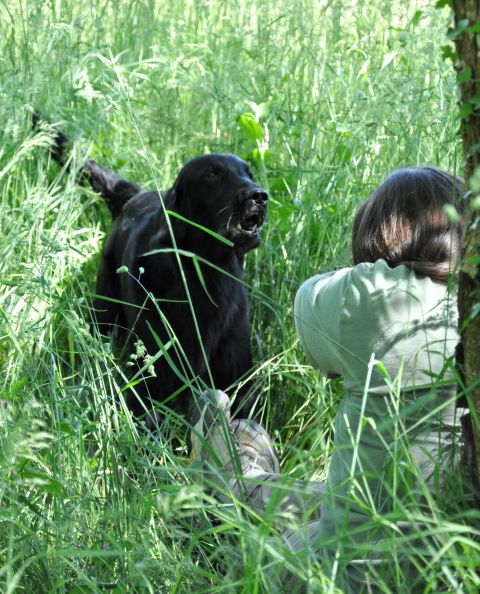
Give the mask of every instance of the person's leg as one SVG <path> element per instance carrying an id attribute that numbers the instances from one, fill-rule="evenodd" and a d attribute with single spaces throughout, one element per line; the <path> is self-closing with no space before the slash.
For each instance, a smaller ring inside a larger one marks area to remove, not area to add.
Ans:
<path id="1" fill-rule="evenodd" d="M 266 430 L 254 421 L 242 419 L 230 421 L 230 399 L 225 393 L 218 391 L 205 391 L 197 406 L 192 423 L 192 459 L 201 462 L 204 482 L 215 490 L 215 495 L 224 501 L 232 501 L 232 496 L 249 505 L 257 514 L 262 515 L 268 507 L 270 511 L 287 512 L 303 518 L 310 518 L 320 515 L 320 501 L 325 489 L 325 483 L 289 481 L 287 476 L 280 474 L 278 458 L 271 440 Z"/>

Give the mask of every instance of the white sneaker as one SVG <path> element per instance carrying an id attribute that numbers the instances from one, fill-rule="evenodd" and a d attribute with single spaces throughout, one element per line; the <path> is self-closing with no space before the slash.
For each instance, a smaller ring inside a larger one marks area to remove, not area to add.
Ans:
<path id="1" fill-rule="evenodd" d="M 192 461 L 201 461 L 206 470 L 219 472 L 224 476 L 223 484 L 227 480 L 247 474 L 251 478 L 256 474 L 279 473 L 279 465 L 277 456 L 270 438 L 265 429 L 255 421 L 242 419 L 231 421 L 230 409 L 231 402 L 227 394 L 218 390 L 206 390 L 202 394 L 192 419 L 193 429 L 191 433 L 192 452 L 191 457 Z"/>

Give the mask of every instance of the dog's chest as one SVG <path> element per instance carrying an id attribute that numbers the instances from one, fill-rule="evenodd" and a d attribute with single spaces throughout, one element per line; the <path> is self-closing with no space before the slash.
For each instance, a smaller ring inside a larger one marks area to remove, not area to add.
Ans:
<path id="1" fill-rule="evenodd" d="M 193 306 L 198 313 L 208 319 L 210 326 L 208 330 L 213 333 L 218 334 L 228 331 L 237 316 L 247 308 L 247 297 L 245 289 L 241 283 L 242 269 L 237 266 L 225 266 L 224 271 L 215 270 L 205 265 L 193 266 L 187 277 L 191 290 L 190 295 Z"/>
<path id="2" fill-rule="evenodd" d="M 245 316 L 248 310 L 246 291 L 241 281 L 244 271 L 237 260 L 222 262 L 222 266 L 214 267 L 190 258 L 182 258 L 180 263 L 170 256 L 167 262 L 163 257 L 154 264 L 153 260 L 145 268 L 143 279 L 144 287 L 153 297 L 172 327 L 179 330 L 182 335 L 188 334 L 189 327 L 193 334 L 196 323 L 200 326 L 203 335 L 215 342 L 231 330 L 239 317 Z M 169 270 L 169 275 L 164 271 Z"/>

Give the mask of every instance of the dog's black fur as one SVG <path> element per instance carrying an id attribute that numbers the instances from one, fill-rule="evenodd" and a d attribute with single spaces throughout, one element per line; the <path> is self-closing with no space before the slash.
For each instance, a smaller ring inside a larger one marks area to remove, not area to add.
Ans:
<path id="1" fill-rule="evenodd" d="M 90 160 L 85 163 L 84 172 L 92 187 L 103 196 L 114 218 L 114 227 L 104 247 L 97 283 L 97 297 L 94 303 L 96 321 L 101 332 L 108 333 L 115 327 L 120 329 L 120 339 L 131 345 L 139 338 L 152 358 L 163 352 L 154 363 L 154 373 L 135 387 L 141 398 L 131 396 L 130 407 L 135 415 L 140 416 L 151 409 L 151 401 L 165 402 L 180 414 L 186 414 L 194 387 L 211 386 L 226 390 L 251 369 L 250 326 L 247 294 L 242 282 L 244 254 L 260 245 L 259 230 L 266 216 L 267 194 L 254 180 L 247 163 L 232 154 L 213 154 L 195 158 L 182 168 L 172 188 L 162 193 L 146 191 Z M 61 162 L 67 139 L 59 133 L 52 155 Z M 244 415 L 250 407 L 249 400 L 238 401 Z M 225 238 L 226 243 L 203 229 L 208 229 Z M 168 225 L 165 209 L 171 212 Z"/>

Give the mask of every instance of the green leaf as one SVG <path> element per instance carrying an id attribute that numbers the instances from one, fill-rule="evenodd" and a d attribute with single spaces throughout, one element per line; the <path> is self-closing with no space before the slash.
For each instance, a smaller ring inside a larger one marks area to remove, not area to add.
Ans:
<path id="1" fill-rule="evenodd" d="M 142 310 L 147 309 L 146 307 L 137 305 L 132 303 L 112 298 L 102 295 L 94 293 L 85 293 L 86 296 L 92 299 L 100 299 L 104 301 L 115 303 Z M 150 255 L 148 254 L 141 254 L 144 255 Z M 127 270 L 128 272 L 128 267 Z"/>
<path id="2" fill-rule="evenodd" d="M 27 385 L 29 381 L 28 377 L 24 376 L 18 380 L 13 383 L 9 391 L 2 394 L 2 398 L 8 400 L 17 400 L 19 394 L 23 388 Z"/>
<path id="3" fill-rule="evenodd" d="M 411 23 L 409 23 L 413 26 L 416 26 L 420 21 L 423 15 L 422 11 L 421 10 L 417 10 L 411 20 Z"/>
<path id="4" fill-rule="evenodd" d="M 452 204 L 445 204 L 443 208 L 444 211 L 448 218 L 450 222 L 457 222 L 459 219 L 459 214 L 455 208 Z"/>
<path id="5" fill-rule="evenodd" d="M 348 161 L 351 157 L 352 153 L 351 149 L 344 145 L 340 145 L 337 150 L 337 155 L 340 160 L 344 163 Z"/>
<path id="6" fill-rule="evenodd" d="M 254 115 L 250 113 L 246 113 L 240 115 L 238 119 L 240 126 L 248 140 L 253 144 L 257 145 L 257 141 L 261 141 L 264 137 L 264 133 L 262 128 L 255 119 Z"/>
<path id="7" fill-rule="evenodd" d="M 474 106 L 476 108 L 480 106 L 480 95 L 477 94 L 469 98 L 468 102 Z"/>
<path id="8" fill-rule="evenodd" d="M 468 152 L 468 156 L 471 156 L 475 154 L 480 153 L 480 143 L 476 143 L 478 144 L 473 145 Z M 480 191 L 480 185 L 477 190 L 475 191 Z"/>
<path id="9" fill-rule="evenodd" d="M 58 480 L 49 477 L 42 472 L 31 468 L 25 468 L 20 473 L 23 480 L 34 485 L 36 489 L 47 493 L 55 497 L 59 497 L 61 495 L 62 485 Z"/>
<path id="10" fill-rule="evenodd" d="M 60 422 L 58 427 L 59 431 L 65 435 L 66 436 L 72 436 L 75 434 L 75 430 L 73 428 L 69 423 L 65 422 Z"/>
<path id="11" fill-rule="evenodd" d="M 266 148 L 258 147 L 260 148 L 255 148 L 253 151 L 253 157 L 257 164 L 266 163 L 270 158 L 270 151 Z"/>
<path id="12" fill-rule="evenodd" d="M 165 346 L 149 322 L 147 321 L 148 328 L 153 337 L 155 342 L 159 349 L 159 353 L 161 353 L 165 358 L 169 365 L 171 370 L 177 375 L 184 385 L 180 391 L 191 385 L 191 380 L 183 374 L 181 370 L 177 366 L 170 355 L 166 350 L 173 344 L 170 340 Z M 170 398 L 174 397 L 178 392 L 178 391 L 170 396 Z"/>
<path id="13" fill-rule="evenodd" d="M 435 6 L 435 7 L 439 9 L 441 8 L 448 7 L 446 6 L 451 7 L 452 5 L 452 0 L 438 0 Z"/>
<path id="14" fill-rule="evenodd" d="M 477 304 L 474 304 L 471 310 L 469 318 L 472 319 L 474 319 L 480 312 L 480 303 L 475 303 Z"/>
<path id="15" fill-rule="evenodd" d="M 467 258 L 467 263 L 476 265 L 480 264 L 480 255 L 475 255 Z"/>
<path id="16" fill-rule="evenodd" d="M 223 243 L 230 247 L 234 247 L 234 243 L 214 231 L 203 226 L 181 215 L 176 212 L 169 210 L 164 210 L 168 215 L 174 217 L 183 221 L 201 230 L 214 237 Z M 146 255 L 156 253 L 155 251 L 143 255 Z"/>
<path id="17" fill-rule="evenodd" d="M 477 166 L 472 175 L 469 181 L 469 184 L 472 191 L 476 194 L 480 192 L 480 167 L 478 166 Z"/>
<path id="18" fill-rule="evenodd" d="M 197 257 L 193 257 L 193 259 L 192 260 L 199 279 L 200 283 L 206 294 L 209 299 L 215 307 L 218 307 L 217 303 L 214 301 L 209 292 L 206 286 L 206 285 L 203 274 L 200 267 Z"/>
<path id="19" fill-rule="evenodd" d="M 441 47 L 442 58 L 445 60 L 451 59 L 454 63 L 457 59 L 457 55 L 452 45 L 445 45 Z"/>
<path id="20" fill-rule="evenodd" d="M 467 82 L 471 80 L 472 71 L 471 67 L 465 67 L 459 74 L 457 78 L 458 83 L 462 83 Z"/>
<path id="21" fill-rule="evenodd" d="M 457 115 L 458 120 L 459 119 L 464 119 L 470 116 L 473 111 L 473 107 L 470 103 L 466 103 L 461 106 Z"/>
<path id="22" fill-rule="evenodd" d="M 454 40 L 464 32 L 467 30 L 469 24 L 469 20 L 467 19 L 464 19 L 460 20 L 455 28 L 450 30 L 447 36 L 449 39 Z"/>
<path id="23" fill-rule="evenodd" d="M 480 31 L 480 22 L 478 22 L 473 25 L 469 27 L 468 26 L 467 32 L 470 33 L 479 33 Z"/>
<path id="24" fill-rule="evenodd" d="M 389 376 L 387 369 L 385 367 L 381 361 L 376 361 L 376 365 L 380 373 L 383 377 L 388 378 Z"/>

